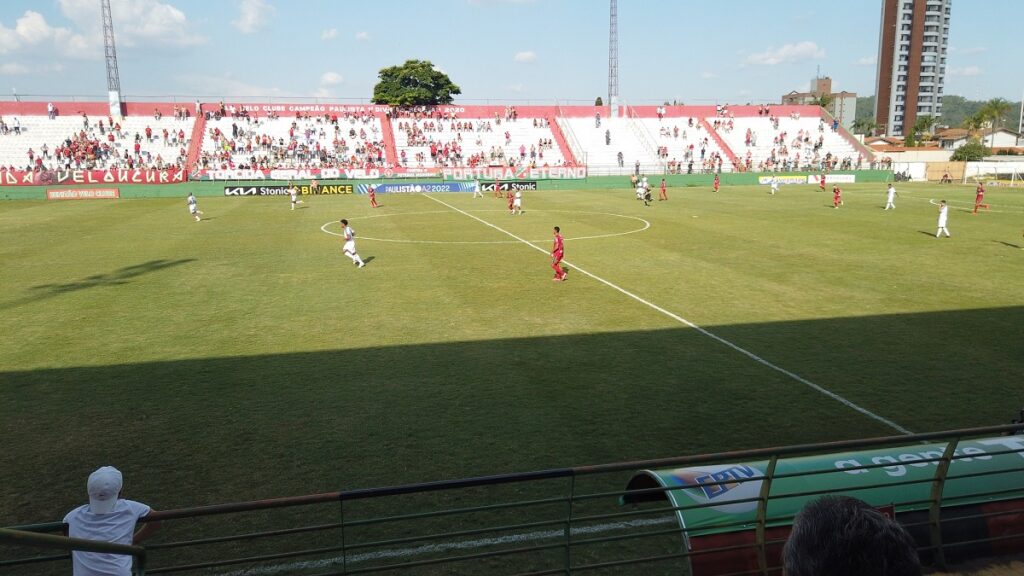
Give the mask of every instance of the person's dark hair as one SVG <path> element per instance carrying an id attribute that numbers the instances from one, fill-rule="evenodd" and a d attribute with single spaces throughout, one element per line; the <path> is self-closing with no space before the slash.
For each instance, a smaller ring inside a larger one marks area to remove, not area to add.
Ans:
<path id="1" fill-rule="evenodd" d="M 861 500 L 845 496 L 827 495 L 806 505 L 795 517 L 791 532 L 785 544 L 782 555 L 784 576 L 921 576 L 921 567 L 913 539 L 904 527 Z"/>
<path id="2" fill-rule="evenodd" d="M 559 226 L 555 226 L 554 229 L 555 233 L 560 232 L 560 228 Z"/>
<path id="3" fill-rule="evenodd" d="M 341 219 L 340 222 L 341 223 L 346 226 L 348 225 L 348 223 L 347 219 Z"/>

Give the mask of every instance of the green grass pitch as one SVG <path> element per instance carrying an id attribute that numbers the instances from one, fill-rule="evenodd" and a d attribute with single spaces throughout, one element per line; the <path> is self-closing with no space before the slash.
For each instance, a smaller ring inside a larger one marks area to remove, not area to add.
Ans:
<path id="1" fill-rule="evenodd" d="M 971 216 L 972 187 L 903 184 L 895 211 L 884 211 L 884 185 L 846 185 L 844 207 L 831 209 L 831 196 L 811 186 L 785 186 L 772 198 L 763 187 L 669 189 L 670 200 L 645 207 L 627 190 L 526 192 L 523 216 L 509 216 L 504 200 L 456 195 L 382 195 L 375 211 L 363 196 L 310 198 L 294 212 L 285 198 L 199 198 L 205 220 L 192 222 L 181 199 L 0 203 L 0 525 L 57 520 L 85 498 L 85 477 L 98 465 L 117 465 L 126 475 L 125 493 L 161 509 L 477 475 L 890 434 L 896 430 L 678 321 L 687 321 L 900 427 L 917 432 L 1008 422 L 1024 404 L 1024 192 L 1006 189 L 989 190 L 990 211 Z M 554 224 L 566 235 L 566 258 L 574 267 L 565 283 L 553 283 L 547 256 L 512 235 L 548 251 Z M 341 253 L 337 219 L 349 218 L 367 266 L 358 270 Z M 951 201 L 950 239 L 934 238 L 938 198 Z"/>

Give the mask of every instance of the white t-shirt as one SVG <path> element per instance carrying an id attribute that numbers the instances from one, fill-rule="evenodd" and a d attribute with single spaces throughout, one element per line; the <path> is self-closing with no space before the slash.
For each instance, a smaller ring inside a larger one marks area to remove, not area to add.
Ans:
<path id="1" fill-rule="evenodd" d="M 938 219 L 938 227 L 942 228 L 946 227 L 948 215 L 948 205 L 944 205 L 940 207 Z"/>
<path id="2" fill-rule="evenodd" d="M 890 186 L 887 191 L 888 200 L 891 202 L 894 198 L 895 192 L 896 192 L 894 187 Z"/>
<path id="3" fill-rule="evenodd" d="M 148 505 L 130 500 L 118 499 L 113 511 L 108 514 L 94 514 L 87 503 L 67 513 L 63 521 L 68 525 L 68 537 L 110 542 L 127 545 L 132 544 L 137 520 L 149 514 L 151 509 Z M 132 559 L 130 555 L 73 551 L 72 555 L 73 567 L 73 576 L 131 576 Z"/>

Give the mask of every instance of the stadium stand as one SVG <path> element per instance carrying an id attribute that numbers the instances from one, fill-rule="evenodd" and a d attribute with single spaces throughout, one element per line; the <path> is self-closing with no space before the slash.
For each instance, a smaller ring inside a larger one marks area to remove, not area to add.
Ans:
<path id="1" fill-rule="evenodd" d="M 862 165 L 869 159 L 821 116 L 803 116 L 797 110 L 784 115 L 777 115 L 769 110 L 768 114 L 753 116 L 732 115 L 711 117 L 706 119 L 736 155 L 744 170 L 761 172 L 772 171 L 838 169 L 852 169 Z"/>
<path id="2" fill-rule="evenodd" d="M 381 120 L 376 114 L 324 114 L 312 115 L 300 113 L 285 118 L 275 114 L 257 115 L 226 108 L 212 113 L 206 122 L 198 167 L 206 169 L 232 169 L 317 168 L 321 167 L 350 168 L 382 167 L 387 165 L 383 131 Z"/>
<path id="3" fill-rule="evenodd" d="M 521 117 L 516 107 L 506 107 L 504 112 L 488 116 L 454 113 L 429 115 L 398 110 L 392 117 L 399 166 L 406 168 L 458 167 L 478 167 L 495 166 L 518 167 L 564 166 L 567 162 L 555 140 L 548 115 L 542 114 Z"/>
<path id="4" fill-rule="evenodd" d="M 624 117 L 610 118 L 603 117 L 598 127 L 593 114 L 586 117 L 562 117 L 558 119 L 564 130 L 571 132 L 579 143 L 585 155 L 584 160 L 592 174 L 623 174 L 635 172 L 638 161 L 642 173 L 658 173 L 664 170 L 665 163 L 657 157 L 653 142 L 645 142 L 642 130 L 633 119 Z M 620 152 L 622 156 L 622 163 L 618 162 Z"/>
<path id="5" fill-rule="evenodd" d="M 8 170 L 186 167 L 190 171 L 209 169 L 337 168 L 415 170 L 508 168 L 521 169 L 585 165 L 591 175 L 642 173 L 648 174 L 843 169 L 865 167 L 873 162 L 872 154 L 815 106 L 623 106 L 614 119 L 608 107 L 578 106 L 445 106 L 410 109 L 358 105 L 202 104 L 199 118 L 190 115 L 191 107 L 165 103 L 130 103 L 123 118 L 109 118 L 104 103 L 58 103 L 57 108 L 71 111 L 48 119 L 44 102 L 5 104 L 0 111 L 0 165 Z"/>
<path id="6" fill-rule="evenodd" d="M 127 116 L 119 119 L 106 116 L 92 117 L 83 113 L 72 116 L 18 115 L 2 117 L 5 128 L 0 127 L 0 166 L 19 170 L 39 168 L 48 170 L 59 169 L 115 169 L 184 167 L 192 131 L 193 118 L 171 117 L 158 113 L 147 116 Z"/>

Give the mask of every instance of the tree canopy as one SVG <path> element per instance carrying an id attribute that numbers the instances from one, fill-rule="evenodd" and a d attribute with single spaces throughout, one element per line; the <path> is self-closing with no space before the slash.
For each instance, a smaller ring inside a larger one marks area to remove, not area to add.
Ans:
<path id="1" fill-rule="evenodd" d="M 970 142 L 961 146 L 955 150 L 951 158 L 954 161 L 978 161 L 991 154 L 991 150 L 976 140 Z"/>
<path id="2" fill-rule="evenodd" d="M 379 82 L 374 86 L 372 103 L 399 106 L 451 104 L 454 95 L 461 94 L 461 89 L 451 81 L 447 74 L 435 67 L 429 60 L 408 60 L 403 64 L 382 69 L 379 73 Z"/>

